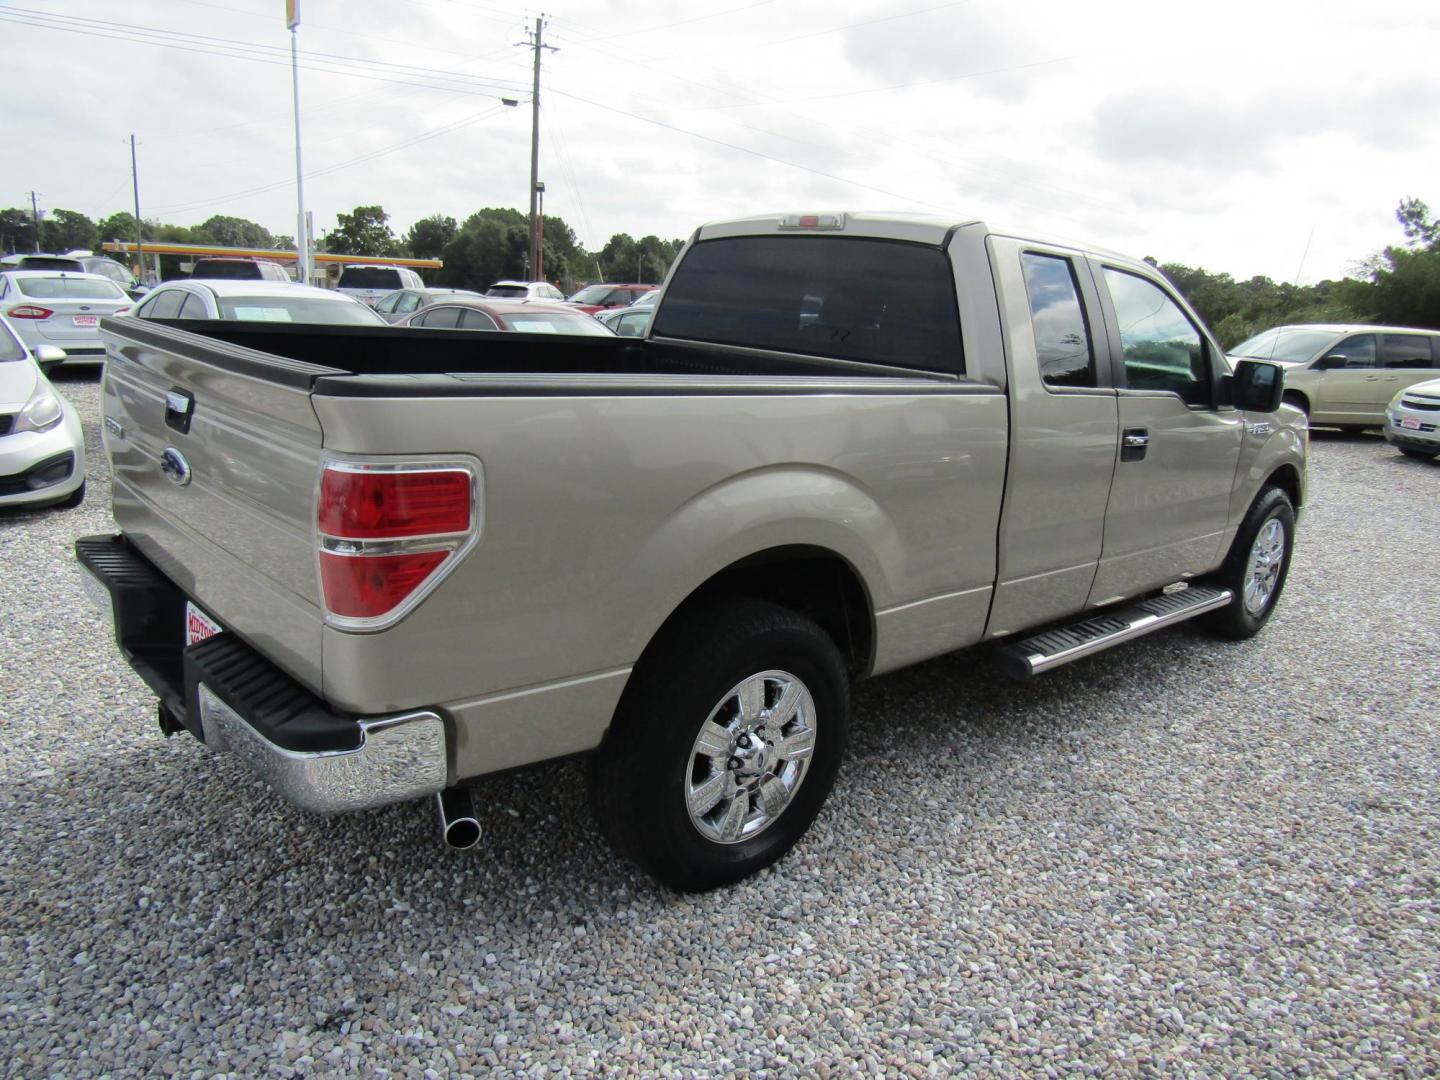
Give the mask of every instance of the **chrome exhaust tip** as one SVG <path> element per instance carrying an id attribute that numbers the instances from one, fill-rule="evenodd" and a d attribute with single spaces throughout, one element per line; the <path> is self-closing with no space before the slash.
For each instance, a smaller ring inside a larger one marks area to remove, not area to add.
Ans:
<path id="1" fill-rule="evenodd" d="M 463 787 L 445 788 L 436 795 L 442 837 L 448 847 L 458 850 L 466 850 L 478 845 L 482 835 L 482 829 L 477 817 L 470 789 Z"/>

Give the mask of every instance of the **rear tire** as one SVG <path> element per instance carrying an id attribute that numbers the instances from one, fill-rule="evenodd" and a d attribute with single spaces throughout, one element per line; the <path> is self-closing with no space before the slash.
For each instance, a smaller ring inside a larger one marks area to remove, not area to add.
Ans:
<path id="1" fill-rule="evenodd" d="M 1245 515 L 1226 559 L 1211 581 L 1234 592 L 1232 602 L 1224 608 L 1203 617 L 1204 625 L 1217 634 L 1241 641 L 1258 633 L 1270 616 L 1283 590 L 1293 550 L 1295 517 L 1293 504 L 1283 490 L 1267 486 L 1259 494 Z"/>
<path id="2" fill-rule="evenodd" d="M 701 891 L 742 879 L 783 856 L 809 828 L 833 785 L 848 737 L 849 686 L 844 664 L 834 642 L 812 621 L 786 608 L 749 598 L 725 597 L 696 603 L 675 616 L 642 656 L 633 673 L 604 744 L 589 760 L 588 785 L 597 822 L 614 847 L 664 884 L 682 891 Z"/>

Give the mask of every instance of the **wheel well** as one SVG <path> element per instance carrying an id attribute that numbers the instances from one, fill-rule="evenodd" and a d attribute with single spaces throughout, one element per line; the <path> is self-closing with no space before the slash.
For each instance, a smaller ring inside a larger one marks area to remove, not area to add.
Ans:
<path id="1" fill-rule="evenodd" d="M 813 620 L 834 642 L 853 674 L 868 672 L 873 656 L 874 628 L 870 601 L 862 580 L 847 560 L 824 548 L 795 545 L 767 550 L 744 558 L 712 576 L 686 599 L 688 604 L 699 598 L 725 593 L 759 598 L 795 611 Z"/>
<path id="2" fill-rule="evenodd" d="M 1285 390 L 1282 395 L 1282 402 L 1293 405 L 1303 411 L 1308 418 L 1310 412 L 1310 403 L 1307 395 L 1300 391 L 1294 390 Z"/>
<path id="3" fill-rule="evenodd" d="M 1301 486 L 1298 472 L 1292 465 L 1285 465 L 1280 467 L 1266 479 L 1265 486 L 1274 486 L 1285 492 L 1291 501 L 1292 506 L 1298 508 L 1301 504 Z"/>

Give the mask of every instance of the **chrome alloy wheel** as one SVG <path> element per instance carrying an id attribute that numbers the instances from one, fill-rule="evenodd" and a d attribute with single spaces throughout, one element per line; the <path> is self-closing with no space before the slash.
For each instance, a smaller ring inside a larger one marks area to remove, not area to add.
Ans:
<path id="1" fill-rule="evenodd" d="M 1247 613 L 1257 617 L 1265 611 L 1274 596 L 1286 554 L 1286 531 L 1282 521 L 1272 517 L 1260 529 L 1251 548 L 1243 581 L 1243 602 Z"/>
<path id="2" fill-rule="evenodd" d="M 813 697 L 802 681 L 788 672 L 771 670 L 749 676 L 727 692 L 702 725 L 689 757 L 685 796 L 691 823 L 704 838 L 726 845 L 747 841 L 771 826 L 788 809 L 807 772 L 815 748 L 816 718 Z"/>

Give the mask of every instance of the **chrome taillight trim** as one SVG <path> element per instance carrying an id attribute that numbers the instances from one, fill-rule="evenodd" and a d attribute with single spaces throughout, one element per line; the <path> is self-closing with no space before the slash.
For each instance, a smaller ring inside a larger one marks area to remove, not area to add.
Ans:
<path id="1" fill-rule="evenodd" d="M 478 459 L 467 456 L 433 456 L 376 460 L 332 454 L 322 456 L 315 480 L 312 520 L 315 558 L 314 564 L 320 608 L 326 625 L 352 633 L 373 633 L 392 627 L 413 612 L 468 555 L 481 539 L 484 518 L 483 467 Z M 410 537 L 369 540 L 332 535 L 319 530 L 319 502 L 321 487 L 326 471 L 355 473 L 378 472 L 439 472 L 462 471 L 469 475 L 471 488 L 470 527 L 469 531 L 417 535 Z M 322 555 L 360 558 L 424 553 L 445 550 L 447 555 L 400 604 L 379 616 L 358 617 L 335 614 L 328 606 L 321 563 Z"/>

